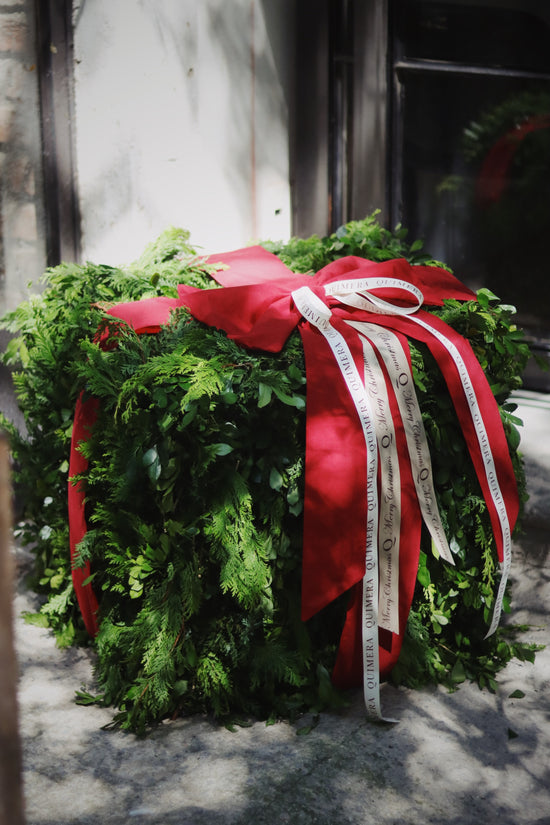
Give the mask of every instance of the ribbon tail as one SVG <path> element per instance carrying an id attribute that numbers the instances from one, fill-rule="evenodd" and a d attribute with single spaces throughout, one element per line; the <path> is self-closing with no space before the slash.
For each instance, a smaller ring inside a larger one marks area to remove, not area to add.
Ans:
<path id="1" fill-rule="evenodd" d="M 419 560 L 422 526 L 423 519 L 407 445 L 407 438 L 397 399 L 394 393 L 389 393 L 390 404 L 394 423 L 399 461 L 401 521 L 400 528 L 399 578 L 398 594 L 399 612 L 399 633 L 390 633 L 386 630 L 380 630 L 379 664 L 381 677 L 387 677 L 398 660 L 405 635 L 407 623 L 415 591 Z"/>
<path id="2" fill-rule="evenodd" d="M 305 620 L 342 593 L 351 589 L 351 598 L 333 676 L 335 684 L 346 687 L 359 684 L 362 676 L 367 708 L 373 718 L 381 718 L 377 687 L 380 671 L 388 674 L 398 659 L 414 592 L 420 545 L 421 515 L 407 453 L 406 438 L 394 393 L 389 393 L 390 413 L 396 423 L 395 432 L 400 460 L 401 498 L 400 538 L 404 557 L 399 576 L 399 633 L 378 632 L 378 553 L 376 537 L 378 518 L 371 512 L 367 466 L 366 433 L 356 425 L 358 411 L 342 376 L 350 372 L 353 361 L 358 375 L 365 367 L 363 345 L 347 324 L 334 319 L 337 334 L 345 335 L 350 352 L 337 365 L 332 348 L 324 343 L 322 334 L 308 324 L 299 326 L 305 350 L 308 382 L 308 416 L 306 428 L 306 496 L 304 512 L 304 538 L 302 616 Z M 366 528 L 366 560 L 360 549 L 365 547 Z"/>
<path id="3" fill-rule="evenodd" d="M 399 658 L 404 638 L 415 589 L 420 549 L 422 518 L 409 461 L 405 459 L 400 462 L 402 511 L 401 518 L 401 547 L 399 573 L 399 633 L 395 634 L 383 629 L 379 629 L 379 668 L 381 678 L 387 678 Z M 337 656 L 332 675 L 332 681 L 337 688 L 344 689 L 359 687 L 363 682 L 362 588 L 362 582 L 358 582 L 350 591 L 350 598 Z M 406 456 L 406 444 L 404 447 L 402 433 L 398 433 L 400 456 Z"/>
<path id="4" fill-rule="evenodd" d="M 511 536 L 519 511 L 519 498 L 516 479 L 498 407 L 485 375 L 468 342 L 441 320 L 422 312 L 413 318 L 387 320 L 387 324 L 425 342 L 438 362 L 448 387 L 480 485 L 487 507 L 493 531 L 501 568 L 501 578 L 494 608 L 492 621 L 487 635 L 494 633 L 498 625 L 507 581 L 511 566 Z"/>
<path id="5" fill-rule="evenodd" d="M 437 319 L 430 317 L 430 325 L 437 329 L 444 327 L 443 336 L 427 341 L 441 367 L 455 406 L 487 505 L 491 519 L 500 561 L 504 561 L 505 549 L 519 512 L 519 499 L 516 480 L 498 407 L 485 375 L 468 342 Z M 467 370 L 468 382 L 465 374 L 460 374 L 460 363 L 455 361 L 447 346 L 440 343 L 445 336 L 458 351 Z M 417 324 L 423 319 L 415 319 Z"/>
<path id="6" fill-rule="evenodd" d="M 359 581 L 351 590 L 344 626 L 342 631 L 336 659 L 331 678 L 336 688 L 343 690 L 357 687 L 363 683 L 363 669 L 362 612 L 362 585 Z"/>
<path id="7" fill-rule="evenodd" d="M 307 396 L 305 487 L 303 540 L 302 619 L 306 621 L 331 602 L 362 580 L 365 570 L 364 540 L 367 517 L 366 486 L 366 452 L 365 441 L 353 402 L 334 357 L 322 334 L 308 324 L 300 324 L 299 329 L 303 344 L 306 362 Z M 364 369 L 362 347 L 356 335 L 348 332 L 347 339 L 358 370 Z"/>
<path id="8" fill-rule="evenodd" d="M 89 561 L 81 567 L 74 567 L 77 546 L 87 533 L 85 514 L 85 494 L 82 481 L 73 482 L 74 477 L 86 471 L 88 463 L 78 448 L 81 442 L 87 440 L 97 416 L 98 400 L 90 396 L 86 401 L 81 393 L 76 404 L 71 444 L 68 489 L 68 509 L 70 552 L 73 586 L 86 629 L 91 636 L 95 637 L 99 630 L 97 614 L 98 610 L 98 603 L 91 583 L 84 583 L 91 573 Z"/>

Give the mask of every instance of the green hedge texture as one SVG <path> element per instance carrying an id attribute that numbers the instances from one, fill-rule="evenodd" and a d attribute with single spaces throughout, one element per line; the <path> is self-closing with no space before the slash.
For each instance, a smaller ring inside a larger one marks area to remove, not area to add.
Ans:
<path id="1" fill-rule="evenodd" d="M 80 619 L 71 582 L 67 514 L 68 459 L 75 399 L 82 390 L 99 398 L 99 419 L 84 449 L 90 465 L 85 476 L 89 532 L 79 547 L 79 559 L 91 563 L 93 585 L 100 601 L 100 631 L 96 641 L 96 683 L 93 693 L 79 692 L 79 701 L 115 706 L 113 724 L 141 734 L 157 721 L 183 713 L 206 712 L 222 720 L 293 718 L 300 713 L 334 707 L 346 700 L 331 686 L 330 677 L 345 610 L 344 598 L 305 624 L 300 620 L 301 548 L 306 379 L 299 335 L 294 332 L 279 355 L 246 351 L 178 309 L 159 334 L 138 336 L 103 313 L 113 303 L 157 295 L 176 296 L 179 282 L 200 287 L 213 286 L 208 269 L 183 230 L 169 229 L 130 267 L 63 264 L 46 272 L 42 291 L 2 319 L 14 335 L 3 358 L 15 367 L 14 383 L 27 428 L 23 434 L 4 421 L 11 434 L 16 486 L 24 506 L 18 536 L 34 550 L 35 564 L 32 586 L 45 595 L 41 611 L 28 619 L 51 627 L 60 645 L 90 644 Z M 469 678 L 494 689 L 496 672 L 513 656 L 533 660 L 534 648 L 517 641 L 506 627 L 484 640 L 498 583 L 498 563 L 488 515 L 444 381 L 425 346 L 411 343 L 415 382 L 431 449 L 439 504 L 457 564 L 453 569 L 434 558 L 428 534 L 423 535 L 417 587 L 403 650 L 391 679 L 412 686 L 441 681 L 452 687 Z M 516 417 L 508 395 L 519 386 L 529 351 L 522 333 L 514 325 L 513 308 L 504 306 L 487 290 L 480 290 L 478 302 L 448 302 L 437 314 L 470 340 L 500 406 L 522 497 L 525 493 Z M 346 225 L 329 237 L 264 244 L 295 271 L 314 272 L 342 255 L 355 254 L 377 261 L 405 256 L 412 263 L 431 263 L 418 240 L 409 245 L 404 229 L 383 230 L 375 215 Z M 116 325 L 117 347 L 101 350 L 96 341 L 97 329 Z"/>

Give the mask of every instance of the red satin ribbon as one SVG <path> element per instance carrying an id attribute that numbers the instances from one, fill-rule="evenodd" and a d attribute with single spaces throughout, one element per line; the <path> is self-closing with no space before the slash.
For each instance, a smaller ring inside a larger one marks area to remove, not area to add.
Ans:
<path id="1" fill-rule="evenodd" d="M 91 572 L 90 565 L 87 561 L 83 566 L 75 566 L 76 548 L 87 532 L 85 509 L 85 492 L 82 480 L 75 481 L 74 477 L 85 473 L 89 465 L 79 449 L 79 444 L 87 440 L 96 419 L 98 404 L 97 399 L 89 396 L 86 400 L 82 392 L 77 401 L 73 425 L 70 456 L 68 495 L 68 506 L 70 553 L 72 568 L 72 577 L 74 589 L 87 632 L 94 638 L 99 631 L 98 616 L 98 603 L 91 583 L 84 584 Z"/>
<path id="2" fill-rule="evenodd" d="M 503 195 L 509 183 L 508 173 L 516 153 L 525 137 L 532 132 L 550 127 L 550 114 L 530 116 L 526 121 L 510 130 L 497 140 L 489 150 L 483 161 L 476 183 L 476 199 L 479 206 L 485 208 L 499 201 Z"/>
<path id="3" fill-rule="evenodd" d="M 305 284 L 332 309 L 331 323 L 345 338 L 361 375 L 363 371 L 363 353 L 357 334 L 344 320 L 366 320 L 428 343 L 448 383 L 482 487 L 486 495 L 480 454 L 457 370 L 449 355 L 435 338 L 406 317 L 379 315 L 340 305 L 336 297 L 326 297 L 324 284 L 376 276 L 406 281 L 420 288 L 427 304 L 441 306 L 444 299 L 473 300 L 476 296 L 447 271 L 435 267 L 411 266 L 403 259 L 377 263 L 355 257 L 341 258 L 312 276 L 292 274 L 279 259 L 259 246 L 211 257 L 208 262 L 225 266 L 213 276 L 224 287 L 202 290 L 180 285 L 178 299 L 156 298 L 114 306 L 108 313 L 131 325 L 139 333 L 154 333 L 169 320 L 171 309 L 184 305 L 197 320 L 221 329 L 242 346 L 274 352 L 280 351 L 293 329 L 298 325 L 305 351 L 307 384 L 306 455 L 303 556 L 302 617 L 308 619 L 343 593 L 351 590 L 351 598 L 333 678 L 342 687 L 360 684 L 362 676 L 361 645 L 361 584 L 365 569 L 366 481 L 365 443 L 346 384 L 323 335 L 303 319 L 292 300 L 291 292 Z M 421 518 L 396 401 L 390 392 L 400 456 L 402 508 L 399 595 L 399 636 L 380 630 L 380 673 L 387 674 L 397 660 L 414 591 L 420 542 Z M 498 408 L 483 373 L 467 342 L 431 314 L 423 313 L 434 327 L 443 328 L 463 354 L 474 381 L 492 444 L 512 526 L 519 508 L 514 475 Z M 70 476 L 83 472 L 86 464 L 77 447 L 94 421 L 95 405 L 80 398 L 75 419 Z M 94 636 L 97 632 L 97 604 L 90 584 L 82 585 L 90 570 L 87 565 L 74 571 L 74 586 L 87 629 Z M 72 555 L 86 531 L 83 487 L 69 484 L 69 511 Z M 407 305 L 400 290 L 385 288 L 376 292 L 382 298 Z M 485 495 L 495 530 L 501 532 L 489 496 Z M 501 537 L 496 535 L 501 556 Z"/>

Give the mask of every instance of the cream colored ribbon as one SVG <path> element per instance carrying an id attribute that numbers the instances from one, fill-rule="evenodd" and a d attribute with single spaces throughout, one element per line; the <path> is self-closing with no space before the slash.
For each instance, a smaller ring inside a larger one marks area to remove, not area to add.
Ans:
<path id="1" fill-rule="evenodd" d="M 429 449 L 407 359 L 398 337 L 387 329 L 367 322 L 346 321 L 359 333 L 363 345 L 364 375 L 362 380 L 344 337 L 330 324 L 331 310 L 309 287 L 304 286 L 291 293 L 299 312 L 322 333 L 330 347 L 344 379 L 360 420 L 367 450 L 367 526 L 362 608 L 363 678 L 365 707 L 370 718 L 387 721 L 381 714 L 378 639 L 378 626 L 398 633 L 398 581 L 400 517 L 390 505 L 399 465 L 395 454 L 387 448 L 396 442 L 385 381 L 375 350 L 381 355 L 392 382 L 403 423 L 420 508 L 438 553 L 449 563 L 454 564 L 437 507 Z M 391 278 L 365 278 L 337 281 L 325 285 L 325 292 L 343 304 L 378 314 L 407 316 L 432 334 L 446 347 L 458 370 L 480 447 L 488 485 L 502 529 L 504 552 L 501 580 L 488 636 L 495 631 L 499 621 L 511 560 L 511 531 L 491 449 L 475 391 L 465 363 L 457 348 L 443 333 L 415 315 L 423 302 L 422 292 L 411 283 Z M 403 307 L 381 299 L 368 290 L 387 287 L 404 290 L 416 298 L 416 305 Z M 381 456 L 382 490 L 389 490 L 388 501 L 379 506 L 377 491 L 378 452 Z M 379 545 L 381 541 L 382 549 L 379 576 Z"/>

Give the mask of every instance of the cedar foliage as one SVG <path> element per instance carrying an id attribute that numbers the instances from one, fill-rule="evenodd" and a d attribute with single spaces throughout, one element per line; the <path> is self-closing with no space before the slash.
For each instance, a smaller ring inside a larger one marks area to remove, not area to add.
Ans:
<path id="1" fill-rule="evenodd" d="M 33 586 L 46 597 L 40 613 L 28 619 L 52 627 L 59 644 L 88 643 L 74 598 L 69 560 L 66 491 L 73 409 L 81 389 L 100 399 L 99 418 L 89 441 L 82 448 L 89 461 L 86 482 L 89 532 L 78 548 L 79 562 L 91 561 L 93 586 L 100 599 L 100 632 L 96 641 L 96 694 L 80 691 L 78 700 L 116 706 L 113 724 L 142 734 L 155 721 L 182 713 L 209 712 L 224 720 L 249 715 L 268 719 L 336 706 L 344 699 L 331 687 L 330 676 L 346 605 L 343 598 L 306 623 L 300 621 L 301 523 L 304 478 L 305 372 L 299 336 L 295 332 L 277 355 L 242 350 L 219 331 L 198 323 L 182 308 L 157 335 L 138 335 L 103 313 L 104 305 L 156 295 L 175 296 L 178 282 L 206 288 L 214 285 L 184 230 L 169 229 L 127 270 L 104 266 L 63 264 L 46 272 L 42 293 L 29 299 L 2 320 L 14 334 L 3 360 L 17 367 L 14 381 L 26 424 L 25 434 L 10 426 L 17 484 L 24 506 L 19 538 L 33 547 L 36 561 Z M 498 581 L 495 545 L 487 512 L 443 379 L 425 346 L 411 343 L 416 386 L 432 452 L 439 503 L 457 563 L 453 569 L 434 558 L 429 537 L 423 534 L 417 589 L 401 658 L 391 678 L 414 687 L 433 680 L 453 686 L 467 678 L 494 689 L 496 672 L 513 656 L 533 660 L 534 648 L 510 638 L 505 628 L 484 640 Z M 517 387 L 530 350 L 513 322 L 513 308 L 504 306 L 487 290 L 480 290 L 478 303 L 449 301 L 437 314 L 471 341 L 499 403 L 522 495 L 524 488 L 517 424 L 508 396 Z M 411 263 L 431 263 L 418 241 L 408 245 L 404 229 L 383 230 L 375 215 L 346 225 L 329 237 L 264 244 L 295 271 L 313 272 L 342 255 L 356 254 L 376 261 L 405 256 Z M 116 337 L 116 347 L 99 348 L 95 334 L 100 327 Z"/>

